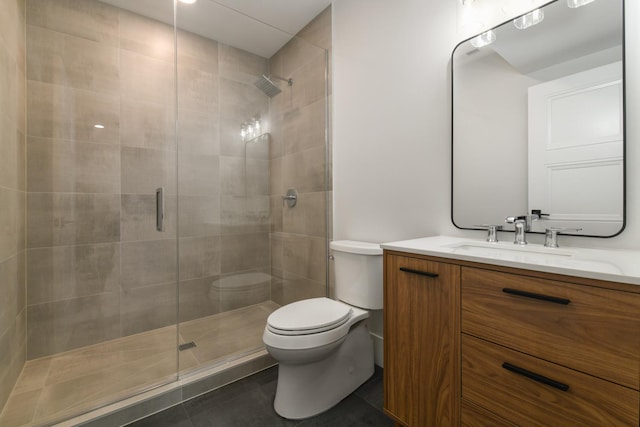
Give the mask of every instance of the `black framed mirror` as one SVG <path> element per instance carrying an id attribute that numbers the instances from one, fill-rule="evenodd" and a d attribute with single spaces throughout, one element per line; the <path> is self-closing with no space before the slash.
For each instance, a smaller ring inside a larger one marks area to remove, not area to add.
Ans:
<path id="1" fill-rule="evenodd" d="M 625 224 L 625 96 L 624 71 L 624 0 L 557 0 L 458 44 L 452 53 L 452 221 L 457 228 L 475 229 L 488 224 L 504 225 L 505 230 L 513 228 L 503 220 L 508 216 L 521 216 L 537 212 L 531 225 L 531 232 L 542 232 L 551 227 L 566 228 L 566 234 L 599 237 L 612 237 L 623 231 Z"/>

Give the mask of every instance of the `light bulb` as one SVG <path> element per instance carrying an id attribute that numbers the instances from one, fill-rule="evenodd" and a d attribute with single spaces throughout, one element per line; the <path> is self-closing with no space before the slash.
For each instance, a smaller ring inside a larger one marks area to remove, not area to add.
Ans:
<path id="1" fill-rule="evenodd" d="M 567 4 L 569 8 L 579 8 L 596 0 L 567 0 Z"/>
<path id="2" fill-rule="evenodd" d="M 486 46 L 496 41 L 496 35 L 493 30 L 489 30 L 473 38 L 470 42 L 474 47 L 479 48 Z"/>
<path id="3" fill-rule="evenodd" d="M 241 125 L 241 130 L 240 134 L 241 134 L 242 141 L 246 141 L 247 137 L 247 127 L 246 122 Z"/>
<path id="4" fill-rule="evenodd" d="M 536 9 L 536 10 L 516 18 L 513 22 L 516 28 L 521 29 L 526 29 L 543 21 L 544 17 L 544 12 L 540 9 Z"/>

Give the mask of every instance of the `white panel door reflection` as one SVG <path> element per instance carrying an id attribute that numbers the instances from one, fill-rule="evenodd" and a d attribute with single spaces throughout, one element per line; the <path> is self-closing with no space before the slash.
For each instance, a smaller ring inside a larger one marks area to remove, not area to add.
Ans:
<path id="1" fill-rule="evenodd" d="M 623 108 L 622 62 L 610 64 L 530 87 L 528 99 L 528 196 L 529 210 L 539 209 L 548 214 L 545 221 L 539 221 L 533 225 L 533 231 L 542 231 L 549 227 L 583 227 L 581 234 L 592 235 L 597 234 L 612 235 L 619 231 L 623 222 L 624 194 L 620 182 L 624 180 L 623 143 L 624 137 Z"/>

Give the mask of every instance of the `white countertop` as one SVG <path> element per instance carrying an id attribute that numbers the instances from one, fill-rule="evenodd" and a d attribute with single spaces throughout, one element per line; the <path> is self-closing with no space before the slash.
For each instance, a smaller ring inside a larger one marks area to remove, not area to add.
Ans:
<path id="1" fill-rule="evenodd" d="M 555 249 L 533 244 L 518 246 L 510 242 L 488 243 L 484 241 L 457 237 L 437 236 L 380 244 L 383 249 L 489 264 L 596 279 L 640 285 L 640 251 L 618 250 L 610 249 L 604 250 L 569 247 Z"/>

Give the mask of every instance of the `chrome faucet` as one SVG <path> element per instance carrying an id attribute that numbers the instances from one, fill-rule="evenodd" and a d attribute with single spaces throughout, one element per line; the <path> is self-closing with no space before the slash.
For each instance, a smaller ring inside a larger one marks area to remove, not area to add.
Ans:
<path id="1" fill-rule="evenodd" d="M 525 215 L 516 217 L 507 217 L 505 220 L 506 223 L 514 224 L 515 233 L 514 244 L 521 245 L 527 245 L 526 236 L 526 232 L 531 231 L 532 224 L 534 220 L 544 219 L 543 217 L 548 215 L 541 212 L 541 210 L 532 210 L 530 214 Z"/>
<path id="2" fill-rule="evenodd" d="M 514 238 L 514 244 L 521 245 L 527 245 L 526 237 L 526 233 L 530 228 L 527 223 L 527 216 L 521 216 L 519 217 L 507 217 L 505 220 L 506 223 L 514 224 L 515 235 Z"/>

